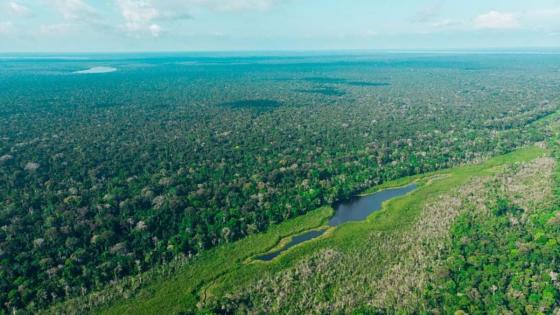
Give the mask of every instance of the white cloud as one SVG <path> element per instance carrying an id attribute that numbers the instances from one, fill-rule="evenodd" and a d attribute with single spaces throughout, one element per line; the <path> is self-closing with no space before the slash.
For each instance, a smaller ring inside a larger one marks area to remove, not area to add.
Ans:
<path id="1" fill-rule="evenodd" d="M 161 34 L 162 30 L 160 22 L 165 21 L 175 21 L 179 20 L 190 19 L 191 17 L 185 4 L 187 2 L 176 2 L 170 1 L 156 5 L 156 3 L 146 0 L 117 0 L 117 3 L 121 11 L 121 14 L 125 21 L 124 27 L 127 32 L 132 33 L 148 33 L 157 38 Z"/>
<path id="2" fill-rule="evenodd" d="M 155 37 L 159 37 L 159 36 L 161 32 L 161 27 L 157 24 L 151 24 L 149 28 L 151 34 Z"/>
<path id="3" fill-rule="evenodd" d="M 23 5 L 16 2 L 9 2 L 8 5 L 8 9 L 11 14 L 19 16 L 29 16 L 31 13 L 30 9 Z"/>
<path id="4" fill-rule="evenodd" d="M 81 21 L 88 22 L 94 19 L 98 19 L 98 15 L 94 8 L 89 5 L 81 0 L 48 0 L 55 9 L 62 15 L 65 20 L 72 21 Z"/>
<path id="5" fill-rule="evenodd" d="M 270 8 L 280 1 L 278 0 L 191 0 L 190 2 L 194 5 L 202 6 L 213 10 L 228 11 L 258 10 L 262 11 L 270 9 Z"/>
<path id="6" fill-rule="evenodd" d="M 480 29 L 507 29 L 516 28 L 520 26 L 519 19 L 515 14 L 511 13 L 495 11 L 490 11 L 490 12 L 477 16 L 474 20 L 474 24 L 475 28 Z"/>
<path id="7" fill-rule="evenodd" d="M 118 3 L 121 10 L 121 13 L 125 20 L 125 24 L 126 28 L 130 31 L 138 31 L 144 29 L 148 29 L 152 23 L 151 22 L 157 17 L 159 13 L 157 9 L 152 6 L 148 2 L 140 0 L 118 0 Z"/>
<path id="8" fill-rule="evenodd" d="M 125 20 L 125 28 L 129 33 L 146 32 L 157 38 L 160 34 L 162 27 L 154 22 L 161 15 L 160 11 L 147 1 L 141 0 L 118 0 L 118 4 L 122 15 Z"/>
<path id="9" fill-rule="evenodd" d="M 553 8 L 540 9 L 534 8 L 530 10 L 520 11 L 501 12 L 494 10 L 479 15 L 467 20 L 446 18 L 441 20 L 436 20 L 428 24 L 436 31 L 446 30 L 463 31 L 489 29 L 518 29 L 531 30 L 544 33 L 547 32 L 553 32 L 560 28 L 560 7 L 551 7 Z"/>
<path id="10" fill-rule="evenodd" d="M 284 0 L 169 0 L 165 1 L 145 0 L 115 0 L 124 20 L 123 29 L 128 33 L 137 35 L 146 34 L 150 34 L 155 37 L 159 36 L 163 30 L 162 24 L 191 18 L 191 11 L 197 8 L 215 11 L 240 11 L 253 10 L 262 11 L 267 10 L 277 3 Z"/>

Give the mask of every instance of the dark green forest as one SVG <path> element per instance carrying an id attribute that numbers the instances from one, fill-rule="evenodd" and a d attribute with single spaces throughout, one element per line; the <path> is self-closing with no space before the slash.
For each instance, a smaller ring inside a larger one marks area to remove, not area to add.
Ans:
<path id="1" fill-rule="evenodd" d="M 88 61 L 13 60 L 0 62 L 0 306 L 5 313 L 16 309 L 33 313 L 69 298 L 82 296 L 128 276 L 139 274 L 178 257 L 194 257 L 205 250 L 268 230 L 273 225 L 347 198 L 366 189 L 394 179 L 482 161 L 552 137 L 549 127 L 539 123 L 558 111 L 560 58 L 556 56 L 488 55 L 400 55 L 356 57 L 226 57 L 140 56 L 94 57 Z M 530 279 L 557 279 L 558 274 L 543 272 L 558 262 L 558 216 L 549 209 L 526 215 L 502 192 L 494 190 L 490 214 L 462 214 L 456 221 L 447 267 L 450 277 L 425 293 L 430 303 L 460 308 L 470 313 L 499 312 L 506 303 L 513 312 L 532 312 L 542 305 L 550 306 L 539 311 L 549 314 L 559 297 L 557 287 L 529 287 Z M 78 75 L 71 72 L 99 64 L 108 64 L 120 70 L 111 73 Z M 507 292 L 486 283 L 488 276 L 513 288 Z M 477 303 L 456 294 L 470 287 Z"/>

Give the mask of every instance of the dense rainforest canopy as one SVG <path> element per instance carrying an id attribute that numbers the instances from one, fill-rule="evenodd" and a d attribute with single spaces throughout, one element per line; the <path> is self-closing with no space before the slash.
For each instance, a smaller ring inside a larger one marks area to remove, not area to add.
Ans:
<path id="1" fill-rule="evenodd" d="M 180 255 L 191 256 L 209 248 L 265 230 L 272 225 L 350 196 L 362 190 L 388 180 L 482 160 L 546 138 L 549 130 L 535 123 L 557 111 L 559 56 L 501 55 L 404 55 L 366 56 L 279 57 L 97 56 L 87 59 L 17 59 L 0 62 L 0 305 L 4 310 L 23 309 L 33 311 L 101 287 L 124 276 L 139 273 Z M 117 72 L 97 74 L 76 74 L 72 72 L 96 65 L 117 67 Z M 465 216 L 455 228 L 463 238 L 482 233 L 467 226 L 473 218 Z M 513 206 L 499 199 L 495 208 L 516 214 Z M 462 247 L 460 238 L 454 240 L 454 254 L 476 250 Z M 507 224 L 502 212 L 490 218 L 498 224 Z M 448 268 L 459 278 L 458 264 Z M 513 238 L 518 232 L 511 230 L 507 236 Z"/>

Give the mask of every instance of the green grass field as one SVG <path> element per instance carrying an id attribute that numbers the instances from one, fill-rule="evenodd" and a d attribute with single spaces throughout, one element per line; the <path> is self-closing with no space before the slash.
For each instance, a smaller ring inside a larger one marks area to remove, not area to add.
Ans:
<path id="1" fill-rule="evenodd" d="M 258 254 L 266 252 L 289 240 L 290 236 L 325 225 L 333 210 L 329 207 L 320 208 L 305 215 L 272 227 L 268 232 L 251 236 L 240 241 L 210 250 L 198 256 L 173 278 L 144 288 L 135 297 L 125 301 L 119 301 L 101 311 L 102 314 L 166 314 L 199 311 L 198 306 L 201 301 L 219 297 L 257 279 L 266 273 L 276 272 L 294 265 L 303 257 L 324 248 L 330 247 L 342 251 L 350 249 L 366 235 L 372 231 L 398 231 L 406 228 L 417 219 L 424 201 L 439 195 L 459 186 L 476 176 L 489 176 L 495 174 L 505 165 L 518 162 L 529 161 L 546 154 L 545 150 L 537 147 L 521 149 L 509 154 L 493 158 L 481 164 L 471 165 L 396 180 L 371 188 L 368 193 L 387 188 L 400 186 L 415 181 L 419 188 L 405 196 L 386 202 L 381 210 L 371 215 L 366 221 L 349 223 L 331 229 L 318 239 L 303 243 L 287 251 L 269 263 L 250 259 Z"/>

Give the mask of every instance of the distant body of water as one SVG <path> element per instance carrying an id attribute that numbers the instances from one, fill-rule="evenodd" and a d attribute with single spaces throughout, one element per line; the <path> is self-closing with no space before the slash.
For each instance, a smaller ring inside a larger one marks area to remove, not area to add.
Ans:
<path id="1" fill-rule="evenodd" d="M 100 66 L 96 66 L 85 70 L 76 71 L 73 73 L 80 74 L 89 74 L 108 73 L 117 71 L 117 69 L 113 67 Z"/>

